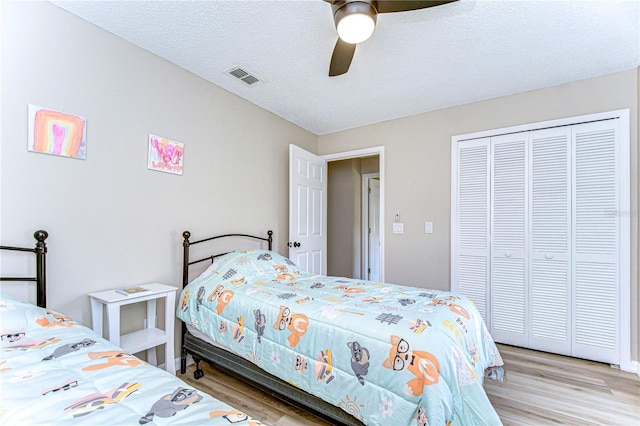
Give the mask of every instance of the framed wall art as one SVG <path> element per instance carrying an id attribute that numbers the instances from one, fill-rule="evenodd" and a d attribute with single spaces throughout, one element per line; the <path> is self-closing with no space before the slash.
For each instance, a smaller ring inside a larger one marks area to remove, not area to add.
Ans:
<path id="1" fill-rule="evenodd" d="M 148 156 L 148 169 L 175 174 L 182 175 L 183 171 L 184 149 L 184 144 L 170 139 L 151 134 L 149 135 Z"/>
<path id="2" fill-rule="evenodd" d="M 78 116 L 34 105 L 29 104 L 28 109 L 29 122 L 28 141 L 28 150 L 34 152 L 42 153 L 79 159 L 86 159 L 86 120 Z"/>

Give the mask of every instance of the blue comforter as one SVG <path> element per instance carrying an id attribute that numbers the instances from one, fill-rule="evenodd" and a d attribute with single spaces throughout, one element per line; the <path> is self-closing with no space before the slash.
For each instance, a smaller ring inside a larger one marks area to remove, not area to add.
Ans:
<path id="1" fill-rule="evenodd" d="M 0 323 L 1 341 L 0 364 L 0 423 L 8 425 L 136 425 L 140 424 L 175 425 L 187 424 L 228 425 L 234 420 L 243 425 L 254 426 L 262 424 L 234 408 L 192 388 L 180 379 L 123 351 L 87 328 L 74 322 L 71 318 L 50 310 L 41 308 L 0 294 Z"/>
<path id="2" fill-rule="evenodd" d="M 206 271 L 183 290 L 176 315 L 231 351 L 249 360 L 268 372 L 343 409 L 367 424 L 392 425 L 501 424 L 482 387 L 485 369 L 502 366 L 502 359 L 476 308 L 468 298 L 454 293 L 342 278 L 314 275 L 301 270 L 290 260 L 274 252 L 258 250 L 231 253 L 219 258 Z"/>

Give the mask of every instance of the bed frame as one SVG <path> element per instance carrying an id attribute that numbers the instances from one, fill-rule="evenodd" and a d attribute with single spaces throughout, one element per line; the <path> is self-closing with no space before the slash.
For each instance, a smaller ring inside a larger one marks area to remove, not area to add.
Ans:
<path id="1" fill-rule="evenodd" d="M 0 246 L 0 250 L 27 252 L 35 253 L 36 259 L 36 277 L 0 277 L 0 281 L 31 281 L 36 282 L 37 294 L 37 306 L 42 307 L 46 307 L 46 260 L 47 246 L 45 241 L 48 237 L 48 233 L 43 230 L 39 230 L 34 233 L 34 237 L 36 240 L 35 248 L 31 248 L 10 246 Z"/>
<path id="2" fill-rule="evenodd" d="M 230 352 L 215 346 L 189 333 L 185 323 L 183 321 L 182 328 L 181 375 L 186 373 L 187 354 L 191 354 L 196 365 L 194 379 L 199 379 L 205 375 L 199 365 L 201 360 L 206 360 L 222 370 L 277 398 L 311 412 L 333 424 L 359 426 L 363 425 L 360 421 L 343 410 L 284 381 L 266 372 L 247 360 Z M 267 231 L 268 238 L 243 234 L 228 234 L 215 236 L 192 242 L 188 239 L 192 236 L 189 231 L 184 231 L 183 236 L 183 289 L 189 282 L 189 266 L 205 261 L 209 261 L 213 263 L 214 259 L 228 253 L 220 253 L 192 261 L 189 257 L 189 248 L 193 245 L 223 238 L 232 237 L 239 237 L 268 242 L 268 249 L 272 251 L 273 231 Z"/>

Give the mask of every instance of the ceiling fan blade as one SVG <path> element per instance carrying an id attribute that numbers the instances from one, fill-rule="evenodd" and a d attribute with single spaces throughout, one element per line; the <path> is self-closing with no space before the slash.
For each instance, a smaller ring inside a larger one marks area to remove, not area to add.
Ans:
<path id="1" fill-rule="evenodd" d="M 338 38 L 331 59 L 329 72 L 329 76 L 336 76 L 344 74 L 348 71 L 354 55 L 356 47 L 356 44 L 350 44 L 345 42 Z"/>
<path id="2" fill-rule="evenodd" d="M 432 7 L 441 5 L 453 2 L 458 0 L 406 0 L 408 1 L 400 0 L 377 0 L 377 9 L 378 13 L 383 13 L 400 12 L 420 9 Z"/>

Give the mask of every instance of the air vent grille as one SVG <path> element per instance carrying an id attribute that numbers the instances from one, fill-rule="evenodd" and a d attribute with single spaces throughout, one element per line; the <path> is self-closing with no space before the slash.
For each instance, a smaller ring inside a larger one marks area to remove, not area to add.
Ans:
<path id="1" fill-rule="evenodd" d="M 235 78 L 243 82 L 248 86 L 253 86 L 263 81 L 254 74 L 241 67 L 237 66 L 230 69 L 226 73 Z"/>

